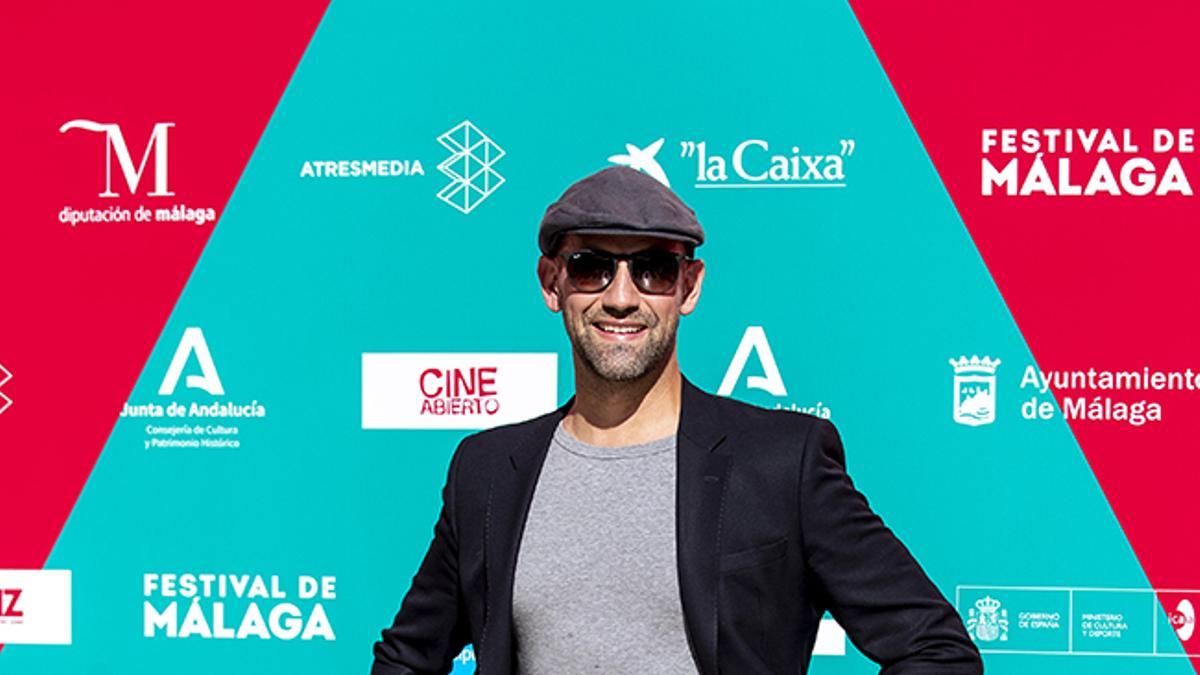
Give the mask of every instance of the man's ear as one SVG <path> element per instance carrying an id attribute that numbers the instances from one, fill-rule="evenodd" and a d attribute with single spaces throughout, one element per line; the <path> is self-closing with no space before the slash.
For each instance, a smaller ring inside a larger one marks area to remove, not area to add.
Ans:
<path id="1" fill-rule="evenodd" d="M 554 260 L 542 254 L 538 261 L 537 272 L 540 286 L 544 301 L 549 310 L 556 313 L 561 310 L 561 299 L 558 288 L 558 268 Z"/>
<path id="2" fill-rule="evenodd" d="M 699 259 L 685 263 L 687 266 L 683 273 L 684 289 L 685 294 L 680 309 L 680 315 L 690 314 L 695 308 L 699 300 L 705 269 L 703 261 Z"/>

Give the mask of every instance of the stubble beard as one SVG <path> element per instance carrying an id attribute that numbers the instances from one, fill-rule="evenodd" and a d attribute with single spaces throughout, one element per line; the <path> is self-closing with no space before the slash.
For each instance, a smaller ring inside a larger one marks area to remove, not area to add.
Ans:
<path id="1" fill-rule="evenodd" d="M 678 323 L 673 321 L 654 323 L 647 322 L 646 334 L 636 343 L 618 343 L 606 342 L 596 335 L 589 320 L 581 320 L 581 323 L 568 321 L 568 333 L 575 351 L 588 369 L 603 379 L 615 382 L 626 382 L 636 380 L 654 370 L 670 356 L 676 335 Z"/>

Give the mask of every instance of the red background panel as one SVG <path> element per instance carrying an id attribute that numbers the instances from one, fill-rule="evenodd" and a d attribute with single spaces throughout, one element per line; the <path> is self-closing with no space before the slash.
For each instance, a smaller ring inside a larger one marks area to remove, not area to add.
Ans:
<path id="1" fill-rule="evenodd" d="M 1148 147 L 1152 129 L 1200 126 L 1200 90 L 1193 83 L 1200 57 L 1195 38 L 1200 6 L 1194 3 L 1121 5 L 1117 12 L 1094 3 L 901 3 L 855 0 L 851 5 L 1030 348 L 1042 369 L 1199 370 L 1196 304 L 1200 217 L 1195 196 L 1010 197 L 981 195 L 981 131 L 985 128 L 1130 128 L 1143 143 L 1139 153 L 1165 165 Z M 1200 588 L 1199 551 L 1191 504 L 1200 467 L 1200 392 L 1116 392 L 1118 400 L 1156 399 L 1163 403 L 1164 422 L 1140 427 L 1114 422 L 1072 421 L 1073 431 L 1153 586 L 1163 588 Z M 1098 155 L 1076 153 L 1071 158 L 1084 183 Z M 1200 165 L 1194 153 L 1179 156 L 1196 190 Z M 1117 167 L 1127 157 L 1107 156 Z"/>
<path id="2" fill-rule="evenodd" d="M 0 24 L 0 60 L 3 64 L 5 159 L 1 164 L 4 201 L 0 224 L 0 361 L 13 375 L 2 391 L 14 402 L 0 417 L 0 474 L 5 502 L 0 567 L 40 568 L 46 560 L 144 364 L 214 226 L 182 223 L 85 223 L 73 228 L 57 220 L 61 208 L 168 206 L 178 203 L 222 211 L 325 9 L 326 0 L 304 0 L 279 6 L 240 2 L 170 3 L 25 3 L 20 9 L 8 8 Z M 171 122 L 168 157 L 171 197 L 146 197 L 153 185 L 153 169 L 147 168 L 137 195 L 130 196 L 114 162 L 113 189 L 124 196 L 104 199 L 106 136 L 77 130 L 59 134 L 60 125 L 76 118 L 120 125 L 134 163 L 140 162 L 155 123 Z"/>

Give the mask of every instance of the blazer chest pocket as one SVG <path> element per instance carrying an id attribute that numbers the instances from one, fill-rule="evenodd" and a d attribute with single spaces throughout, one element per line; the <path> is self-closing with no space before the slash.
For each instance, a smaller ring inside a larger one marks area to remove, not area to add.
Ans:
<path id="1" fill-rule="evenodd" d="M 722 574 L 765 564 L 786 556 L 788 537 L 784 537 L 769 543 L 728 553 L 724 553 L 720 557 L 719 569 Z"/>
<path id="2" fill-rule="evenodd" d="M 791 639 L 776 628 L 787 624 L 781 620 L 782 610 L 789 596 L 785 583 L 789 538 L 784 538 L 722 554 L 719 561 L 719 601 L 718 641 L 721 672 L 743 675 L 763 675 L 781 673 L 787 670 L 778 661 L 787 651 L 778 641 Z"/>

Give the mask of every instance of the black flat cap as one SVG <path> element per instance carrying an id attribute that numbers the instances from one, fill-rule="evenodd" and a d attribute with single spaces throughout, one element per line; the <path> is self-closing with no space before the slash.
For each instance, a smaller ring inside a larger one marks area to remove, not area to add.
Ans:
<path id="1" fill-rule="evenodd" d="M 654 236 L 689 242 L 697 246 L 704 242 L 704 233 L 693 211 L 670 189 L 649 175 L 627 166 L 611 166 L 590 175 L 569 186 L 559 199 L 547 208 L 540 225 L 538 244 L 543 254 L 550 255 L 559 236 L 568 232 L 604 234 L 636 234 Z"/>

